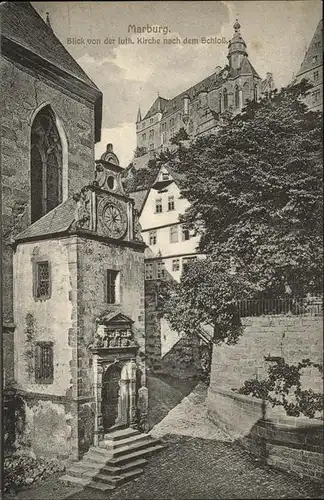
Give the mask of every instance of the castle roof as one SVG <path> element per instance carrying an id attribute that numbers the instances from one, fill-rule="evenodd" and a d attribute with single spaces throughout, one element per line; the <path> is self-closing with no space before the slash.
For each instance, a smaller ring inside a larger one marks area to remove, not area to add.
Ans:
<path id="1" fill-rule="evenodd" d="M 315 32 L 305 55 L 300 68 L 296 76 L 296 78 L 309 71 L 314 68 L 313 57 L 316 56 L 318 57 L 318 65 L 322 64 L 322 31 L 323 29 L 322 20 L 320 20 L 316 28 Z"/>
<path id="2" fill-rule="evenodd" d="M 168 100 L 159 96 L 158 96 L 146 114 L 144 118 L 145 119 L 149 118 L 154 115 L 158 112 L 162 112 L 163 114 L 167 101 L 168 103 Z"/>
<path id="3" fill-rule="evenodd" d="M 256 78 L 260 79 L 260 77 L 247 57 L 244 57 L 240 68 L 236 70 L 227 66 L 225 66 L 220 72 L 215 72 L 200 82 L 187 89 L 172 99 L 168 100 L 160 97 L 156 99 L 145 116 L 144 120 L 152 116 L 158 112 L 158 100 L 160 100 L 161 106 L 160 110 L 163 114 L 163 118 L 183 109 L 183 98 L 188 96 L 191 101 L 198 97 L 199 93 L 202 91 L 209 91 L 219 87 L 229 78 L 235 78 L 241 75 L 252 75 Z M 225 80 L 223 77 L 224 71 L 229 72 Z"/>
<path id="4" fill-rule="evenodd" d="M 2 2 L 0 6 L 1 20 L 1 36 L 9 39 L 63 70 L 93 88 L 98 90 L 98 88 L 87 75 L 74 59 L 55 35 L 50 27 L 35 10 L 29 2 Z"/>

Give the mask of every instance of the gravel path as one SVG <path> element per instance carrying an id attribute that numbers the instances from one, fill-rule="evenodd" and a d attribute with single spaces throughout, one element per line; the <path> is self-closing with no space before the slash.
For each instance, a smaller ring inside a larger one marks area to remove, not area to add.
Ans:
<path id="1" fill-rule="evenodd" d="M 168 434 L 187 436 L 198 438 L 222 441 L 232 441 L 223 431 L 207 419 L 207 408 L 206 404 L 207 388 L 205 384 L 199 384 L 191 393 L 180 402 L 177 406 L 170 410 L 166 417 L 160 422 L 154 426 L 150 433 L 154 437 L 159 438 Z"/>

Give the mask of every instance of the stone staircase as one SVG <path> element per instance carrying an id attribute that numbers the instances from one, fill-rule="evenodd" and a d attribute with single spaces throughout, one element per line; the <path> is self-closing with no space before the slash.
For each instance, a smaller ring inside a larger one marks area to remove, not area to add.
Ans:
<path id="1" fill-rule="evenodd" d="M 130 428 L 118 428 L 104 435 L 104 440 L 99 443 L 99 447 L 91 447 L 87 453 L 83 456 L 82 460 L 73 464 L 59 480 L 66 484 L 75 485 L 105 491 L 114 489 L 121 484 L 137 477 L 143 473 L 143 468 L 147 462 L 146 457 L 165 448 L 160 440 L 154 439 L 150 435 L 141 433 L 138 430 Z"/>

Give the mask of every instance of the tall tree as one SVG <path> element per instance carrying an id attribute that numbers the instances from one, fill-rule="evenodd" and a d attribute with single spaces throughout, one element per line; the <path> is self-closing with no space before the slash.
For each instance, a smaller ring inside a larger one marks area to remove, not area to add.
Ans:
<path id="1" fill-rule="evenodd" d="M 309 88 L 305 81 L 296 86 L 289 87 L 273 93 L 258 103 L 248 103 L 242 114 L 226 122 L 217 134 L 200 138 L 188 148 L 182 148 L 164 155 L 163 161 L 184 175 L 181 187 L 182 194 L 192 204 L 181 220 L 201 234 L 200 250 L 209 254 L 213 263 L 234 262 L 238 272 L 243 269 L 251 288 L 251 295 L 280 296 L 289 290 L 296 295 L 321 289 L 322 269 L 322 113 L 308 111 L 301 99 Z"/>

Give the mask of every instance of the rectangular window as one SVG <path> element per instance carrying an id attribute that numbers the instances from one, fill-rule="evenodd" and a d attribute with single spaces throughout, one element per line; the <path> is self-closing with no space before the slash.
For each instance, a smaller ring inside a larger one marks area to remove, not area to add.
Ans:
<path id="1" fill-rule="evenodd" d="M 34 294 L 35 298 L 40 299 L 49 299 L 51 292 L 51 285 L 50 266 L 48 261 L 41 262 L 37 262 L 35 266 L 34 287 Z"/>
<path id="2" fill-rule="evenodd" d="M 174 196 L 172 195 L 168 197 L 168 210 L 171 211 L 175 209 L 175 207 Z"/>
<path id="3" fill-rule="evenodd" d="M 146 263 L 145 266 L 145 279 L 148 280 L 152 280 L 154 279 L 153 268 L 153 263 Z"/>
<path id="4" fill-rule="evenodd" d="M 154 123 L 153 122 L 153 118 L 150 119 L 150 124 Z"/>
<path id="5" fill-rule="evenodd" d="M 165 172 L 163 172 L 162 175 L 162 180 L 169 180 L 169 173 Z"/>
<path id="6" fill-rule="evenodd" d="M 149 234 L 149 244 L 151 245 L 155 245 L 157 242 L 157 232 L 155 231 L 150 231 Z"/>
<path id="7" fill-rule="evenodd" d="M 313 99 L 313 103 L 315 103 L 319 102 L 320 98 L 320 90 L 317 90 L 312 93 Z"/>
<path id="8" fill-rule="evenodd" d="M 198 258 L 194 256 L 192 257 L 187 257 L 182 259 L 183 272 L 184 271 L 185 271 L 190 263 L 194 262 L 194 261 Z"/>
<path id="9" fill-rule="evenodd" d="M 314 81 L 318 81 L 319 77 L 319 71 L 314 71 L 313 73 L 313 77 Z"/>
<path id="10" fill-rule="evenodd" d="M 154 144 L 150 144 L 149 148 L 151 151 L 154 150 Z"/>
<path id="11" fill-rule="evenodd" d="M 172 271 L 179 271 L 180 269 L 180 259 L 173 259 L 172 262 Z"/>
<path id="12" fill-rule="evenodd" d="M 142 140 L 145 141 L 146 139 L 146 134 L 144 134 L 146 133 L 142 134 Z"/>
<path id="13" fill-rule="evenodd" d="M 166 275 L 165 267 L 165 263 L 162 261 L 158 262 L 157 263 L 157 279 L 165 279 Z"/>
<path id="14" fill-rule="evenodd" d="M 170 241 L 171 243 L 175 243 L 178 242 L 178 226 L 176 225 L 170 227 Z"/>
<path id="15" fill-rule="evenodd" d="M 155 212 L 158 213 L 162 213 L 162 198 L 158 198 L 157 200 L 156 198 L 155 205 Z"/>
<path id="16" fill-rule="evenodd" d="M 318 56 L 316 55 L 315 54 L 312 58 L 312 62 L 313 64 L 317 64 L 318 62 Z"/>
<path id="17" fill-rule="evenodd" d="M 182 241 L 185 241 L 190 239 L 190 233 L 188 229 L 184 228 L 182 228 Z"/>
<path id="18" fill-rule="evenodd" d="M 112 270 L 107 270 L 106 275 L 106 301 L 108 304 L 112 304 L 119 303 L 119 286 L 120 274 L 118 271 Z"/>
<path id="19" fill-rule="evenodd" d="M 154 130 L 150 130 L 149 134 L 149 138 L 152 139 L 154 138 Z"/>
<path id="20" fill-rule="evenodd" d="M 54 368 L 53 357 L 53 342 L 37 342 L 35 348 L 35 382 L 40 383 L 49 384 L 53 383 Z"/>

